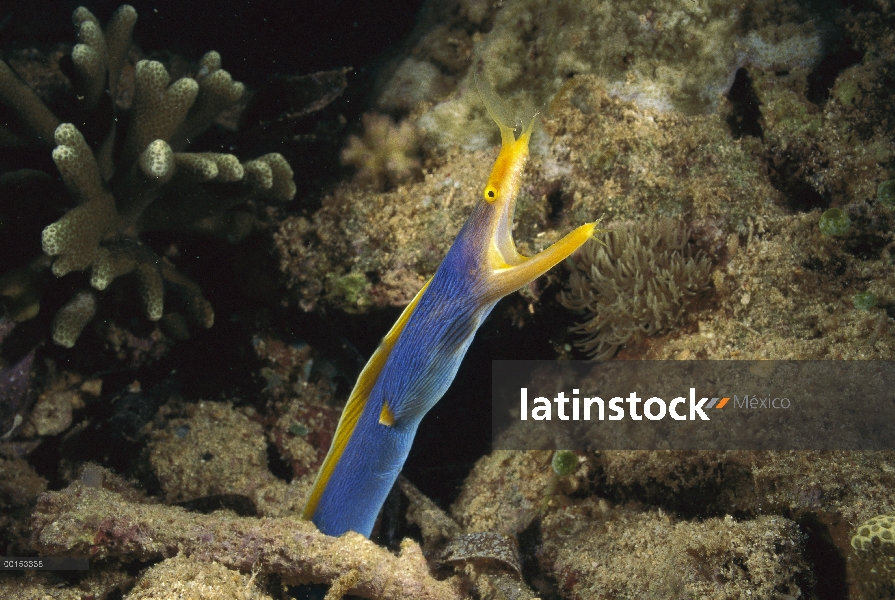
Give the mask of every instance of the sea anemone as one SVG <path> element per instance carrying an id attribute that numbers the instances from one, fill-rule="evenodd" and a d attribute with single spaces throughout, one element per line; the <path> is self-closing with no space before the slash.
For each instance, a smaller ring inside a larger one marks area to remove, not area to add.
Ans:
<path id="1" fill-rule="evenodd" d="M 711 262 L 702 252 L 693 250 L 689 244 L 690 230 L 680 223 L 664 219 L 612 230 L 607 234 L 605 246 L 592 241 L 581 248 L 568 288 L 561 296 L 562 305 L 574 310 L 586 310 L 591 316 L 572 330 L 586 336 L 577 345 L 595 359 L 607 359 L 638 332 L 648 336 L 666 332 L 680 323 L 691 300 L 709 287 Z"/>

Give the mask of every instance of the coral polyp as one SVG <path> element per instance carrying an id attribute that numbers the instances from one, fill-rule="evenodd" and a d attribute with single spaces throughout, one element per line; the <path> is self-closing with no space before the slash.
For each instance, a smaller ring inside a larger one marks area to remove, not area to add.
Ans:
<path id="1" fill-rule="evenodd" d="M 341 156 L 342 163 L 356 167 L 355 181 L 363 185 L 369 185 L 378 190 L 384 189 L 387 185 L 395 186 L 409 179 L 420 170 L 421 162 L 416 155 L 419 142 L 415 126 L 408 119 L 396 124 L 386 115 L 367 113 L 362 116 L 364 131 L 363 137 L 350 136 Z"/>

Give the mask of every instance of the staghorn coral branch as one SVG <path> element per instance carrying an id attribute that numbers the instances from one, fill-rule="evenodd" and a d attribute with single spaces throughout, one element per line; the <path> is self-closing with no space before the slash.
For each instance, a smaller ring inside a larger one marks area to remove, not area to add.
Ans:
<path id="1" fill-rule="evenodd" d="M 142 213 L 160 195 L 162 186 L 170 181 L 176 170 L 174 154 L 168 144 L 162 140 L 158 139 L 150 143 L 140 155 L 137 161 L 121 179 L 115 182 L 112 191 L 117 200 L 119 216 L 119 229 L 135 236 L 133 227 Z"/>
<path id="2" fill-rule="evenodd" d="M 108 58 L 109 88 L 112 99 L 118 98 L 120 76 L 124 66 L 126 57 L 131 45 L 131 36 L 138 17 L 135 9 L 129 5 L 122 5 L 113 15 L 106 27 L 104 34 Z"/>
<path id="3" fill-rule="evenodd" d="M 99 99 L 106 87 L 108 56 L 106 41 L 98 21 L 90 11 L 83 7 L 79 7 L 73 14 L 73 20 L 78 29 L 78 38 L 80 42 L 73 48 L 71 57 L 75 67 L 80 75 L 78 88 L 84 99 L 86 106 L 92 109 L 97 105 Z"/>
<path id="4" fill-rule="evenodd" d="M 338 538 L 322 535 L 310 522 L 297 518 L 254 518 L 190 513 L 178 507 L 129 502 L 117 493 L 75 482 L 63 491 L 44 494 L 39 500 L 32 518 L 32 543 L 44 555 L 88 555 L 95 559 L 115 557 L 125 561 L 158 559 L 182 553 L 204 561 L 215 561 L 230 568 L 246 572 L 259 565 L 263 573 L 278 573 L 288 584 L 333 582 L 353 570 L 359 574 L 349 593 L 369 598 L 402 598 L 451 600 L 463 597 L 454 580 L 438 581 L 431 577 L 419 546 L 415 542 L 405 541 L 397 557 L 358 534 L 350 533 Z"/>
<path id="5" fill-rule="evenodd" d="M 258 198 L 273 202 L 284 202 L 292 199 L 296 192 L 292 169 L 280 154 L 272 153 L 240 164 L 232 155 L 208 153 L 175 153 L 174 160 L 180 170 L 177 175 L 166 188 L 163 195 L 140 215 L 139 226 L 140 231 L 178 231 L 199 232 L 213 235 L 222 234 L 229 239 L 239 240 L 246 232 L 238 236 L 228 227 L 223 225 L 226 221 L 227 211 L 239 205 Z M 232 183 L 227 186 L 198 186 L 193 184 L 213 175 L 212 182 Z"/>
<path id="6" fill-rule="evenodd" d="M 178 168 L 192 175 L 199 182 L 215 181 L 230 182 L 238 181 L 244 177 L 245 172 L 238 159 L 233 154 L 227 154 L 204 152 L 206 153 L 176 153 L 173 157 Z"/>
<path id="7" fill-rule="evenodd" d="M 0 104 L 10 108 L 21 121 L 31 135 L 35 137 L 45 144 L 52 145 L 54 138 L 54 133 L 59 124 L 59 120 L 43 103 L 39 98 L 15 73 L 4 61 L 0 59 Z"/>
<path id="8" fill-rule="evenodd" d="M 96 17 L 84 7 L 77 8 L 73 15 L 73 20 L 78 29 L 79 43 L 72 50 L 72 61 L 79 75 L 74 82 L 79 91 L 82 108 L 88 111 L 93 111 L 98 107 L 104 91 L 108 88 L 112 100 L 116 103 L 118 96 L 118 84 L 127 53 L 131 44 L 131 36 L 137 17 L 135 9 L 128 5 L 123 5 L 114 14 L 103 33 Z M 109 134 L 97 150 L 97 161 L 104 180 L 110 179 L 114 172 L 113 149 L 117 124 L 113 121 Z"/>
<path id="9" fill-rule="evenodd" d="M 90 291 L 80 291 L 71 300 L 58 311 L 54 319 L 53 328 L 53 339 L 55 343 L 66 348 L 73 347 L 82 330 L 93 317 L 96 311 L 96 298 Z"/>
<path id="10" fill-rule="evenodd" d="M 98 167 L 89 148 L 80 132 L 71 124 L 62 124 L 56 129 L 55 138 L 58 145 L 53 154 L 53 158 L 68 189 L 80 204 L 64 215 L 61 219 L 45 228 L 42 233 L 42 248 L 47 255 L 57 257 L 53 264 L 52 271 L 58 277 L 75 270 L 82 270 L 91 265 L 98 256 L 98 244 L 114 226 L 117 219 L 115 200 L 103 186 Z"/>
<path id="11" fill-rule="evenodd" d="M 244 84 L 234 81 L 229 73 L 221 68 L 221 55 L 215 51 L 210 51 L 204 55 L 200 62 L 200 69 L 196 76 L 198 84 L 198 96 L 195 102 L 191 107 L 184 121 L 178 128 L 171 137 L 171 146 L 179 151 L 188 144 L 191 138 L 208 129 L 223 110 L 231 106 L 243 96 L 245 89 Z"/>
<path id="12" fill-rule="evenodd" d="M 135 71 L 135 90 L 132 108 L 133 116 L 125 144 L 125 156 L 122 162 L 126 165 L 131 164 L 153 140 L 169 140 L 174 132 L 181 126 L 199 91 L 199 84 L 191 78 L 181 78 L 169 86 L 170 77 L 164 66 L 158 61 L 142 60 L 137 63 Z"/>

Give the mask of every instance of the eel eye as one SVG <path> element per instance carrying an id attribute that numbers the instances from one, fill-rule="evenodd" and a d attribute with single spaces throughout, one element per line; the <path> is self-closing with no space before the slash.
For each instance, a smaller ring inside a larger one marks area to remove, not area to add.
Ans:
<path id="1" fill-rule="evenodd" d="M 498 195 L 498 190 L 492 186 L 487 186 L 484 192 L 484 199 L 489 202 L 493 202 L 497 199 Z"/>

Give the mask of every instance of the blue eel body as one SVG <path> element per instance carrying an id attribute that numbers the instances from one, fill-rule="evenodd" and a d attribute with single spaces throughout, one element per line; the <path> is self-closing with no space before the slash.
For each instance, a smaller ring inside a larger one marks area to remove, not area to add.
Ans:
<path id="1" fill-rule="evenodd" d="M 351 437 L 322 495 L 312 520 L 322 532 L 336 536 L 350 529 L 369 537 L 378 513 L 405 462 L 418 426 L 422 418 L 447 391 L 471 342 L 478 327 L 496 304 L 496 300 L 480 300 L 480 281 L 462 275 L 476 271 L 472 255 L 455 242 L 407 321 L 380 376 L 377 380 Z M 394 412 L 394 426 L 379 423 L 383 402 Z"/>
<path id="2" fill-rule="evenodd" d="M 583 225 L 532 258 L 517 253 L 512 237 L 513 213 L 534 119 L 517 140 L 495 93 L 479 90 L 490 114 L 501 128 L 502 149 L 480 200 L 433 277 L 413 299 L 364 368 L 347 403 L 328 454 L 320 470 L 303 514 L 325 534 L 337 536 L 351 530 L 369 537 L 378 514 L 405 461 L 422 418 L 447 391 L 476 332 L 500 298 L 522 287 L 568 256 L 595 233 L 595 223 Z"/>

